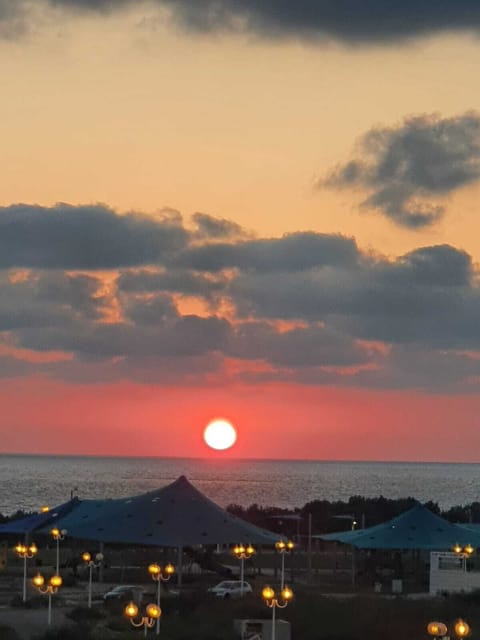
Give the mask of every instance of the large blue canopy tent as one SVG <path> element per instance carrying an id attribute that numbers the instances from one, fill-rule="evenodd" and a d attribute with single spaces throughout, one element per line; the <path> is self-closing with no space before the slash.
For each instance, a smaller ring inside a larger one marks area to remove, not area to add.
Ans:
<path id="1" fill-rule="evenodd" d="M 55 521 L 57 528 L 68 530 L 68 535 L 77 538 L 94 540 L 107 543 L 130 544 L 167 547 L 192 546 L 202 544 L 226 544 L 240 542 L 273 545 L 278 539 L 278 534 L 257 527 L 231 514 L 209 499 L 191 484 L 184 475 L 165 487 L 136 496 L 121 499 L 80 501 L 77 507 Z M 39 533 L 48 533 L 48 528 L 40 528 Z"/>
<path id="2" fill-rule="evenodd" d="M 43 527 L 49 526 L 53 527 L 58 519 L 66 515 L 80 504 L 80 500 L 76 497 L 46 512 L 36 513 L 30 515 L 26 517 L 12 520 L 0 525 L 0 535 L 16 534 L 21 535 L 26 535 Z"/>
<path id="3" fill-rule="evenodd" d="M 183 475 L 174 482 L 162 488 L 136 496 L 117 499 L 81 500 L 77 498 L 53 510 L 48 514 L 39 514 L 0 526 L 0 533 L 27 532 L 48 535 L 53 525 L 61 530 L 66 529 L 67 537 L 113 544 L 164 547 L 175 547 L 179 550 L 180 578 L 182 548 L 199 545 L 250 543 L 260 545 L 272 545 L 280 538 L 277 534 L 253 525 L 228 512 L 213 502 L 192 485 Z"/>
<path id="4" fill-rule="evenodd" d="M 53 526 L 68 530 L 68 537 L 110 543 L 168 547 L 191 546 L 202 544 L 227 544 L 241 542 L 272 545 L 279 539 L 277 534 L 253 525 L 230 513 L 209 499 L 191 484 L 184 475 L 162 488 L 136 496 L 117 499 L 82 500 L 75 498 L 45 513 L 36 514 L 0 525 L 0 535 L 14 533 L 23 534 L 35 531 L 40 534 L 48 534 Z"/>

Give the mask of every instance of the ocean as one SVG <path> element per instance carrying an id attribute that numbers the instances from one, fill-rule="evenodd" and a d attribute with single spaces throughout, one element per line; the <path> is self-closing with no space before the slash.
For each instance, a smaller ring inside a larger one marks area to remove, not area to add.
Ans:
<path id="1" fill-rule="evenodd" d="M 0 455 L 0 514 L 9 515 L 19 509 L 36 512 L 42 505 L 55 506 L 69 499 L 72 494 L 82 498 L 114 498 L 134 495 L 164 486 L 183 474 L 201 491 L 223 507 L 233 503 L 246 507 L 252 504 L 285 508 L 301 507 L 307 502 L 318 499 L 346 500 L 354 494 L 369 497 L 383 496 L 389 498 L 413 497 L 423 502 L 433 499 L 443 509 L 456 505 L 467 504 L 480 499 L 480 464 L 442 463 L 248 460 L 160 458 L 133 458 L 17 455 Z"/>

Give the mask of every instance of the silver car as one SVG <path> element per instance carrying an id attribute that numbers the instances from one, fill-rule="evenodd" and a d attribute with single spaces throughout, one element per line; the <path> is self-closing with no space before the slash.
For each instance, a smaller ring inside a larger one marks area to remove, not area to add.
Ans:
<path id="1" fill-rule="evenodd" d="M 228 580 L 221 582 L 215 586 L 208 589 L 208 593 L 220 598 L 228 599 L 229 598 L 238 598 L 245 594 L 252 593 L 252 588 L 249 582 L 237 580 Z"/>

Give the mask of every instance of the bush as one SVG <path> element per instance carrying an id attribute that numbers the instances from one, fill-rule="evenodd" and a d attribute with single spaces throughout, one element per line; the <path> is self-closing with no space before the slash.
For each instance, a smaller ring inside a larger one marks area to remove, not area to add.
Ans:
<path id="1" fill-rule="evenodd" d="M 0 638 L 3 640 L 20 640 L 20 639 L 17 633 L 10 627 L 4 626 L 5 625 L 0 624 Z"/>
<path id="2" fill-rule="evenodd" d="M 101 620 L 105 618 L 105 613 L 95 608 L 90 608 L 82 606 L 77 606 L 71 611 L 67 615 L 67 617 L 79 623 L 94 622 Z"/>
<path id="3" fill-rule="evenodd" d="M 94 640 L 90 629 L 86 625 L 81 624 L 70 627 L 64 627 L 47 630 L 43 635 L 35 636 L 34 640 Z"/>
<path id="4" fill-rule="evenodd" d="M 23 602 L 23 597 L 17 594 L 10 601 L 10 606 L 15 608 L 19 607 L 24 608 L 32 608 L 32 605 L 30 600 Z"/>

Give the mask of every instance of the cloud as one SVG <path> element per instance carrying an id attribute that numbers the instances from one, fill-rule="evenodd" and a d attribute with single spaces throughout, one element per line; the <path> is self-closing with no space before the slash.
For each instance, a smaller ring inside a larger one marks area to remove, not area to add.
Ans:
<path id="1" fill-rule="evenodd" d="M 10 39 L 14 39 L 25 34 L 28 30 L 28 3 L 24 0 L 0 0 L 0 38 Z"/>
<path id="2" fill-rule="evenodd" d="M 463 348 L 478 349 L 480 345 L 480 289 L 470 256 L 463 251 L 443 245 L 436 247 L 424 247 L 392 260 L 381 258 L 373 259 L 367 256 L 355 265 L 333 267 L 328 265 L 298 272 L 284 272 L 280 279 L 277 273 L 242 272 L 232 281 L 228 292 L 240 315 L 288 321 L 323 322 L 352 337 L 389 343 L 427 345 L 433 348 Z"/>
<path id="3" fill-rule="evenodd" d="M 260 359 L 274 366 L 293 368 L 304 368 L 314 366 L 346 366 L 366 363 L 368 359 L 367 350 L 358 344 L 349 336 L 317 324 L 280 331 L 274 326 L 267 323 L 255 322 L 250 322 L 237 325 L 228 353 L 229 355 L 246 359 Z"/>
<path id="4" fill-rule="evenodd" d="M 238 224 L 230 220 L 217 218 L 204 213 L 197 212 L 192 215 L 192 221 L 196 224 L 197 228 L 195 236 L 201 239 L 228 239 L 243 237 L 247 235 L 244 229 Z"/>
<path id="5" fill-rule="evenodd" d="M 220 273 L 213 275 L 196 273 L 184 268 L 176 269 L 172 267 L 170 269 L 156 270 L 130 269 L 122 271 L 117 281 L 118 291 L 129 293 L 153 293 L 163 291 L 175 293 L 186 296 L 193 296 L 202 297 L 208 300 L 217 297 L 226 287 L 227 278 Z"/>
<path id="6" fill-rule="evenodd" d="M 443 119 L 435 115 L 425 115 L 406 118 L 400 125 L 389 127 L 379 127 L 370 130 L 360 139 L 355 157 L 345 164 L 337 167 L 326 178 L 319 181 L 317 186 L 340 189 L 351 188 L 360 188 L 369 194 L 361 206 L 368 209 L 375 209 L 400 226 L 415 229 L 435 224 L 445 213 L 444 198 L 461 188 L 478 182 L 480 178 L 480 114 L 468 113 L 459 116 Z"/>
<path id="7" fill-rule="evenodd" d="M 386 2 L 382 0 L 362 0 L 361 8 L 356 0 L 294 0 L 193 0 L 152 0 L 146 4 L 150 14 L 152 5 L 157 6 L 163 19 L 164 15 L 169 16 L 171 22 L 185 30 L 203 34 L 218 33 L 247 33 L 266 39 L 290 39 L 311 42 L 338 41 L 351 45 L 374 44 L 385 45 L 447 32 L 457 32 L 478 33 L 480 22 L 480 8 L 476 0 L 446 0 L 441 3 L 435 3 L 430 0 L 404 0 L 400 2 Z M 11 38 L 20 35 L 39 22 L 39 7 L 62 8 L 73 12 L 86 11 L 104 15 L 130 7 L 139 7 L 138 0 L 34 0 L 0 0 L 0 36 Z"/>
<path id="8" fill-rule="evenodd" d="M 64 327 L 89 320 L 94 322 L 102 318 L 107 302 L 101 291 L 103 284 L 99 278 L 78 274 L 68 274 L 61 272 L 31 272 L 24 274 L 18 280 L 10 274 L 0 271 L 0 332 L 34 327 L 39 329 Z"/>
<path id="9" fill-rule="evenodd" d="M 173 252 L 180 250 L 188 240 L 188 234 L 179 221 L 170 216 L 153 218 L 140 213 L 130 213 L 122 215 L 103 205 L 73 206 L 59 203 L 53 207 L 43 207 L 34 205 L 18 204 L 0 208 L 0 268 L 22 267 L 31 268 L 96 269 L 107 269 L 130 265 L 142 265 L 160 262 Z"/>
<path id="10" fill-rule="evenodd" d="M 469 253 L 450 245 L 422 246 L 392 259 L 362 251 L 353 239 L 334 234 L 299 232 L 276 238 L 247 238 L 229 233 L 230 225 L 209 216 L 200 236 L 177 212 L 150 216 L 140 213 L 122 215 L 104 206 L 42 208 L 25 205 L 1 209 L 0 328 L 0 364 L 13 376 L 40 374 L 72 381 L 90 382 L 121 379 L 169 381 L 169 371 L 177 384 L 224 384 L 237 381 L 259 384 L 266 381 L 285 381 L 298 384 L 330 384 L 382 388 L 414 388 L 438 391 L 474 391 L 480 383 L 480 274 Z"/>
<path id="11" fill-rule="evenodd" d="M 476 0 L 447 0 L 441 3 L 433 3 L 429 0 L 404 0 L 400 2 L 386 2 L 382 0 L 363 0 L 360 7 L 357 0 L 338 0 L 333 3 L 327 0 L 154 0 L 158 7 L 169 9 L 172 19 L 183 27 L 196 32 L 247 32 L 270 38 L 284 37 L 308 40 L 320 40 L 331 39 L 349 43 L 388 43 L 441 32 L 462 31 L 477 32 L 480 22 L 480 8 Z M 58 0 L 52 0 L 52 4 L 71 8 L 106 11 L 129 4 L 136 4 L 134 0 Z"/>
<path id="12" fill-rule="evenodd" d="M 226 269 L 236 268 L 248 271 L 277 272 L 302 271 L 316 266 L 345 264 L 354 265 L 360 256 L 354 240 L 340 235 L 309 232 L 299 232 L 286 235 L 279 239 L 259 239 L 231 243 L 204 244 L 198 247 L 189 247 L 175 260 L 178 265 L 200 271 L 216 272 Z"/>

